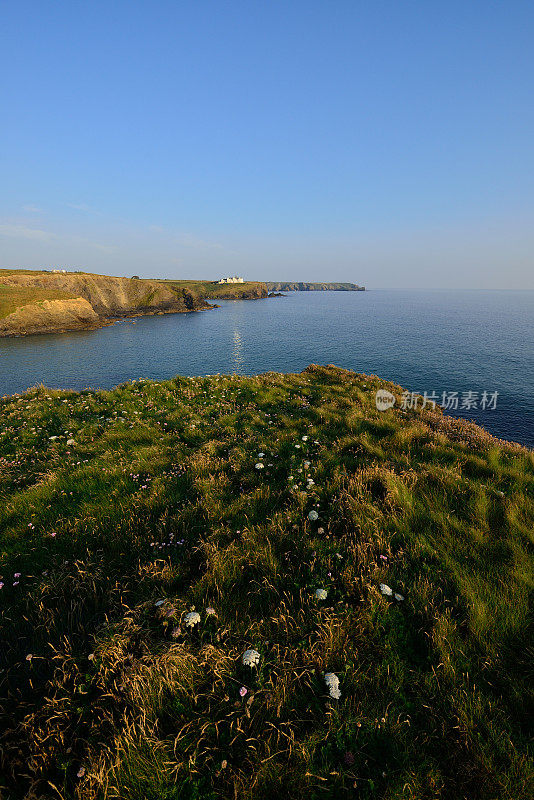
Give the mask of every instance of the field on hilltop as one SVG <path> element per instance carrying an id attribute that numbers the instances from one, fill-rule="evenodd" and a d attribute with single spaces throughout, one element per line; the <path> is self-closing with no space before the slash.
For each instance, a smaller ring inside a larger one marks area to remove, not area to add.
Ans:
<path id="1" fill-rule="evenodd" d="M 384 387 L 400 397 L 401 387 L 334 367 L 311 366 L 299 374 L 234 375 L 131 382 L 109 391 L 57 391 L 39 387 L 0 400 L 0 629 L 0 795 L 11 798 L 166 800 L 361 798 L 367 800 L 516 800 L 534 795 L 532 759 L 532 554 L 534 519 L 534 452 L 499 441 L 474 425 L 427 409 L 376 411 L 375 392 Z"/>

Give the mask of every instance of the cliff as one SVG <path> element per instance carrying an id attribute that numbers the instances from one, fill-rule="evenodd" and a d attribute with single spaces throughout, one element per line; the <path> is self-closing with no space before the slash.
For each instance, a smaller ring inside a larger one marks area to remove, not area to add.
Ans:
<path id="1" fill-rule="evenodd" d="M 318 282 L 314 283 L 304 282 L 267 282 L 266 285 L 269 292 L 276 291 L 365 291 L 365 287 L 350 283 L 330 283 Z"/>
<path id="2" fill-rule="evenodd" d="M 88 301 L 82 298 L 75 298 L 70 300 L 46 300 L 26 305 L 16 310 L 0 320 L 0 336 L 19 336 L 95 328 L 100 327 L 102 323 L 101 319 Z"/>
<path id="3" fill-rule="evenodd" d="M 253 299 L 260 299 L 268 296 L 268 291 L 266 283 L 255 281 L 248 281 L 241 284 L 219 284 L 218 281 L 192 280 L 168 280 L 164 281 L 165 285 L 171 286 L 177 291 L 185 288 L 188 289 L 197 295 L 207 300 L 226 299 L 236 299 L 240 300 Z"/>
<path id="4" fill-rule="evenodd" d="M 0 282 L 2 293 L 8 313 L 0 314 L 0 336 L 14 336 L 100 327 L 111 319 L 125 316 L 185 312 L 211 308 L 202 298 L 189 288 L 176 288 L 157 280 L 143 280 L 82 273 L 57 274 L 42 272 L 20 272 L 0 270 Z"/>
<path id="5" fill-rule="evenodd" d="M 260 299 L 268 296 L 268 291 L 266 283 L 256 283 L 250 282 L 250 283 L 231 285 L 221 285 L 218 290 L 216 289 L 209 294 L 210 298 L 225 299 Z"/>

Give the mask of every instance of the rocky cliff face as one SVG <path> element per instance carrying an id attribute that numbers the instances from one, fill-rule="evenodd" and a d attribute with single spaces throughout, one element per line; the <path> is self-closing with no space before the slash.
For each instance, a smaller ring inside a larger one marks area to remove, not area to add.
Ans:
<path id="1" fill-rule="evenodd" d="M 209 295 L 216 299 L 258 299 L 267 297 L 268 293 L 267 284 L 261 283 L 254 286 L 239 288 L 239 284 L 230 289 L 226 286 L 222 287 L 220 291 L 215 290 Z"/>
<path id="2" fill-rule="evenodd" d="M 365 287 L 359 286 L 352 283 L 326 283 L 318 282 L 314 283 L 302 282 L 266 282 L 269 292 L 276 291 L 365 291 Z"/>
<path id="3" fill-rule="evenodd" d="M 66 292 L 76 297 L 72 300 L 35 301 L 18 308 L 12 313 L 0 320 L 0 336 L 22 335 L 99 327 L 109 319 L 125 316 L 184 312 L 212 308 L 209 304 L 188 289 L 176 290 L 156 280 L 142 280 L 87 274 L 57 274 L 37 272 L 3 274 L 0 278 L 2 285 L 7 286 L 41 289 L 46 288 Z"/>
<path id="4" fill-rule="evenodd" d="M 102 322 L 89 302 L 81 297 L 70 300 L 47 300 L 21 307 L 6 317 L 0 319 L 0 336 L 19 336 L 96 328 L 101 326 Z"/>

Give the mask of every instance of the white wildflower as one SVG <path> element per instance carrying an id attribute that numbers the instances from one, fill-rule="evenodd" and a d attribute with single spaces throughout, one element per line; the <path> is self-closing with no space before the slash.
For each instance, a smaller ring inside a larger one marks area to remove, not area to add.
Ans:
<path id="1" fill-rule="evenodd" d="M 308 519 L 311 521 L 316 521 L 318 518 L 318 514 L 315 510 L 311 510 L 308 515 Z"/>
<path id="2" fill-rule="evenodd" d="M 264 457 L 266 455 L 262 452 L 258 453 L 258 458 L 260 458 L 260 459 Z"/>
<path id="3" fill-rule="evenodd" d="M 259 462 L 255 464 L 255 468 L 258 470 L 264 469 L 264 464 L 260 462 Z"/>
<path id="4" fill-rule="evenodd" d="M 397 601 L 402 601 L 404 600 L 404 596 L 398 593 L 395 593 L 394 596 Z"/>
<path id="5" fill-rule="evenodd" d="M 243 654 L 242 661 L 243 665 L 251 667 L 251 668 L 257 665 L 260 659 L 260 655 L 257 651 L 253 649 L 249 649 Z"/>
<path id="6" fill-rule="evenodd" d="M 388 596 L 392 596 L 393 592 L 393 590 L 386 584 L 381 583 L 379 588 L 382 594 Z"/>
<path id="7" fill-rule="evenodd" d="M 306 442 L 308 440 L 308 436 L 306 435 L 302 437 L 302 441 Z"/>
<path id="8" fill-rule="evenodd" d="M 75 445 L 75 443 L 76 443 L 74 439 L 71 438 L 67 440 L 67 445 Z"/>
<path id="9" fill-rule="evenodd" d="M 316 590 L 315 594 L 315 598 L 319 600 L 326 600 L 328 595 L 328 591 L 324 589 L 320 588 Z"/>
<path id="10" fill-rule="evenodd" d="M 324 678 L 330 697 L 334 699 L 340 699 L 341 693 L 339 686 L 339 680 L 338 676 L 334 673 L 325 673 Z"/>
<path id="11" fill-rule="evenodd" d="M 207 607 L 206 610 L 206 614 L 209 616 L 216 616 L 216 612 L 214 608 L 210 607 Z"/>
<path id="12" fill-rule="evenodd" d="M 185 627 L 192 628 L 199 623 L 201 619 L 199 613 L 195 611 L 191 611 L 185 615 L 184 621 Z"/>

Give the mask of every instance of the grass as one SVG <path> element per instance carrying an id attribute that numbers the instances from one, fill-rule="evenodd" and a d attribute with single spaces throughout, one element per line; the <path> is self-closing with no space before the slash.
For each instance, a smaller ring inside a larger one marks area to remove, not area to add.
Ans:
<path id="1" fill-rule="evenodd" d="M 180 280 L 165 280 L 164 283 L 171 283 L 173 287 L 180 290 L 186 288 L 196 293 L 203 298 L 207 300 L 214 299 L 223 299 L 227 297 L 233 298 L 237 295 L 244 294 L 259 290 L 266 285 L 261 282 L 255 281 L 249 281 L 242 284 L 220 284 L 216 281 Z"/>
<path id="2" fill-rule="evenodd" d="M 221 376 L 127 383 L 111 391 L 58 392 L 39 387 L 0 401 L 0 504 L 2 599 L 0 774 L 5 797 L 98 799 L 343 798 L 491 800 L 532 797 L 534 784 L 530 746 L 532 731 L 532 537 L 534 513 L 534 453 L 496 440 L 474 425 L 426 411 L 375 410 L 374 394 L 381 386 L 400 396 L 401 388 L 333 367 L 310 367 L 299 375 Z M 341 699 L 329 698 L 323 673 L 339 676 Z M 257 668 L 243 666 L 241 655 L 251 647 L 261 654 Z M 184 615 L 195 608 L 201 623 L 187 629 Z M 381 593 L 383 583 L 404 599 Z M 325 601 L 315 599 L 316 589 L 328 591 Z"/>
<path id="3" fill-rule="evenodd" d="M 7 316 L 20 307 L 33 303 L 38 303 L 47 300 L 61 300 L 72 299 L 75 295 L 63 291 L 30 286 L 26 287 L 7 286 L 0 283 L 0 319 Z"/>

